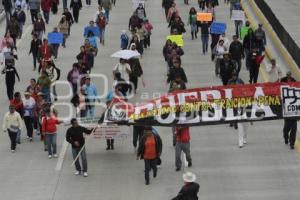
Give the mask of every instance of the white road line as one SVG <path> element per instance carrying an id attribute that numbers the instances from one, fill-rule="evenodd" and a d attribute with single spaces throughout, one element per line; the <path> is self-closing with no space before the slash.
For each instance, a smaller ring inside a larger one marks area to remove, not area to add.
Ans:
<path id="1" fill-rule="evenodd" d="M 65 140 L 64 140 L 60 154 L 55 168 L 56 171 L 60 171 L 62 168 L 65 156 L 68 146 L 69 143 Z"/>

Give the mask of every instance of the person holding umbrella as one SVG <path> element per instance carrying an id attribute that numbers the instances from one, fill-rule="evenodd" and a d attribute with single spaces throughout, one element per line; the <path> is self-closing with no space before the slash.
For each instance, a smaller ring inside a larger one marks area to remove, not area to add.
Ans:
<path id="1" fill-rule="evenodd" d="M 132 71 L 131 70 L 130 66 L 126 61 L 125 59 L 121 58 L 120 57 L 119 63 L 114 67 L 113 71 L 114 75 L 117 71 L 118 72 L 120 73 L 122 78 L 126 81 L 129 81 L 129 77 Z"/>

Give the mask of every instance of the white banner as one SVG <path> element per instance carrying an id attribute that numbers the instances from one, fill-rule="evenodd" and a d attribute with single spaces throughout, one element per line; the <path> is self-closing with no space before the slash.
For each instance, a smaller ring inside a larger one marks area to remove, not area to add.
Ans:
<path id="1" fill-rule="evenodd" d="M 132 0 L 133 6 L 133 10 L 136 10 L 140 3 L 142 3 L 144 8 L 145 8 L 145 1 L 143 0 Z"/>
<path id="2" fill-rule="evenodd" d="M 124 139 L 128 137 L 129 133 L 131 130 L 132 129 L 128 126 L 109 125 L 100 125 L 96 130 L 94 134 L 94 138 L 99 139 L 115 139 L 119 138 Z"/>

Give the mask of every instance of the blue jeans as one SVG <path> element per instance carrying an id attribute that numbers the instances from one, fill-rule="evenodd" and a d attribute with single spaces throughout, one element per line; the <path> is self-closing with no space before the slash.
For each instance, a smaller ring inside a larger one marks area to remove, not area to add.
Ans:
<path id="1" fill-rule="evenodd" d="M 83 171 L 83 172 L 87 172 L 87 160 L 86 151 L 84 147 L 80 155 L 82 163 L 82 169 L 80 163 L 79 158 L 76 160 L 75 165 L 76 170 L 80 172 Z M 73 159 L 75 159 L 79 153 L 81 149 L 80 147 L 76 148 L 72 147 L 72 151 Z"/>
<path id="2" fill-rule="evenodd" d="M 49 21 L 49 15 L 50 17 L 49 12 L 47 12 L 43 11 L 44 19 L 45 17 L 45 21 L 48 25 Z"/>
<path id="3" fill-rule="evenodd" d="M 68 7 L 67 4 L 67 0 L 63 0 L 63 8 L 67 8 Z"/>
<path id="4" fill-rule="evenodd" d="M 207 34 L 202 34 L 201 37 L 202 43 L 202 47 L 203 53 L 204 55 L 207 51 L 208 53 L 208 49 L 209 35 Z"/>
<path id="5" fill-rule="evenodd" d="M 91 118 L 95 117 L 95 106 L 93 105 L 89 105 L 88 107 L 87 105 L 86 116 L 87 118 Z"/>
<path id="6" fill-rule="evenodd" d="M 48 150 L 48 155 L 56 154 L 57 152 L 57 134 L 55 133 L 50 134 L 46 133 L 46 139 Z"/>
<path id="7" fill-rule="evenodd" d="M 105 10 L 105 16 L 108 23 L 109 20 L 109 10 Z"/>

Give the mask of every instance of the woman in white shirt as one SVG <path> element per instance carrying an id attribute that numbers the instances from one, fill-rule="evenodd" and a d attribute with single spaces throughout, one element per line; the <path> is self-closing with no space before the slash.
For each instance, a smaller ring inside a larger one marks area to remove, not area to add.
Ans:
<path id="1" fill-rule="evenodd" d="M 267 72 L 269 77 L 269 81 L 267 82 L 279 82 L 282 77 L 282 72 L 279 66 L 276 65 L 276 61 L 277 60 L 273 59 L 271 60 L 271 64 L 266 66 L 266 72 Z"/>
<path id="2" fill-rule="evenodd" d="M 33 132 L 34 118 L 34 112 L 36 107 L 36 103 L 33 97 L 31 97 L 31 93 L 29 92 L 25 92 L 24 94 L 25 98 L 23 99 L 24 113 L 24 122 L 26 127 L 27 133 L 27 137 L 30 142 L 32 141 Z"/>
<path id="3" fill-rule="evenodd" d="M 220 39 L 217 46 L 216 46 L 214 51 L 215 57 L 216 58 L 215 61 L 215 74 L 217 77 L 220 73 L 220 63 L 223 58 L 223 55 L 228 52 L 228 50 L 225 46 L 224 44 L 224 40 Z"/>
<path id="4" fill-rule="evenodd" d="M 120 73 L 122 78 L 126 81 L 129 81 L 129 76 L 131 72 L 131 69 L 129 64 L 125 62 L 127 61 L 126 60 L 121 58 L 120 59 L 120 60 L 118 64 L 114 67 L 113 71 L 114 75 L 117 71 L 118 72 Z"/>

